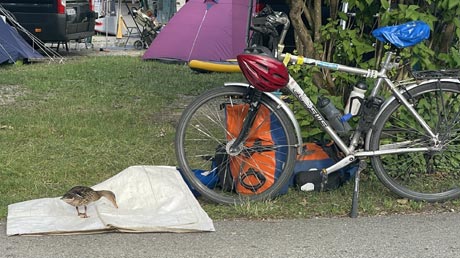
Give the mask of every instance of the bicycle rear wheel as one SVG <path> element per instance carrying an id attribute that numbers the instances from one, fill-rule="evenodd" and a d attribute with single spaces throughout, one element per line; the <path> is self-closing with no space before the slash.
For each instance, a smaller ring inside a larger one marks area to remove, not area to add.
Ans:
<path id="1" fill-rule="evenodd" d="M 252 88 L 233 86 L 214 89 L 204 93 L 192 102 L 183 113 L 177 127 L 175 143 L 176 155 L 181 172 L 190 186 L 204 197 L 212 201 L 225 204 L 233 204 L 253 200 L 265 200 L 276 196 L 281 189 L 285 190 L 292 174 L 296 155 L 296 139 L 292 123 L 286 113 L 278 108 L 278 104 L 266 95 L 261 96 L 260 104 L 270 113 L 262 119 L 264 120 L 270 119 L 270 127 L 259 126 L 255 121 L 247 139 L 265 133 L 261 131 L 266 129 L 269 135 L 276 135 L 276 140 L 269 145 L 244 142 L 239 153 L 230 155 L 229 148 L 237 135 L 227 128 L 235 125 L 229 123 L 229 109 L 233 108 L 232 116 L 234 120 L 243 120 L 247 111 L 248 103 L 248 97 Z M 265 179 L 274 179 L 271 185 L 261 192 L 242 193 L 237 187 L 239 181 L 250 176 L 244 164 L 253 163 L 253 169 L 261 173 L 250 182 L 249 189 L 252 187 L 256 188 L 263 184 Z M 254 158 L 257 155 L 263 158 L 270 156 L 272 161 L 263 164 Z M 235 131 L 240 132 L 241 126 Z M 275 173 L 267 173 L 268 170 Z"/>
<path id="2" fill-rule="evenodd" d="M 372 138 L 369 146 L 371 150 L 377 150 L 397 148 L 433 147 L 437 144 L 439 148 L 429 151 L 391 154 L 372 157 L 372 164 L 377 175 L 381 182 L 392 191 L 402 197 L 420 201 L 435 202 L 443 201 L 460 196 L 460 84 L 451 82 L 433 82 L 416 87 L 405 93 L 406 96 L 434 132 L 439 138 L 439 144 L 435 143 L 403 105 L 397 100 L 392 101 L 382 112 L 376 121 L 373 130 Z"/>

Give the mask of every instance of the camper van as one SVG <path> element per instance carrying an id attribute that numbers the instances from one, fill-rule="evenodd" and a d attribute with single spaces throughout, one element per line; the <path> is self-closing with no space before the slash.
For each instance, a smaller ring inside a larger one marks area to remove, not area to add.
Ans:
<path id="1" fill-rule="evenodd" d="M 71 40 L 77 40 L 87 38 L 94 35 L 94 31 L 96 14 L 91 0 L 0 0 L 0 5 L 13 14 L 16 19 L 22 26 L 41 40 L 45 42 L 67 42 Z"/>

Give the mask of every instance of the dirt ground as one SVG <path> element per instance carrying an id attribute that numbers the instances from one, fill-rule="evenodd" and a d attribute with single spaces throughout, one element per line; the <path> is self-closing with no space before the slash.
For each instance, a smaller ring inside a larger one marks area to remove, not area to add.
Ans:
<path id="1" fill-rule="evenodd" d="M 115 55 L 132 56 L 137 56 L 141 57 L 147 49 L 136 50 L 133 45 L 136 40 L 140 39 L 135 37 L 129 39 L 125 37 L 118 39 L 112 36 L 97 35 L 92 37 L 91 43 L 85 42 L 69 42 L 67 45 L 68 51 L 65 46 L 59 46 L 58 53 L 64 57 L 87 56 Z M 48 44 L 48 46 L 54 48 L 52 49 L 57 50 L 57 44 L 52 45 Z"/>

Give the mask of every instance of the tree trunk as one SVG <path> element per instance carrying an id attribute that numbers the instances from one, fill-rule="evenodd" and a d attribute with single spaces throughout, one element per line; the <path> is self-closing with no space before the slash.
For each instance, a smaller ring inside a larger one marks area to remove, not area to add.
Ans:
<path id="1" fill-rule="evenodd" d="M 293 26 L 296 36 L 299 41 L 299 48 L 297 50 L 301 56 L 311 56 L 311 53 L 314 53 L 313 41 L 311 37 L 310 33 L 306 27 L 302 19 L 302 14 L 304 5 L 302 0 L 290 0 L 290 5 L 291 7 L 289 16 L 290 16 L 292 26 Z"/>
<path id="2" fill-rule="evenodd" d="M 315 0 L 314 5 L 314 23 L 313 27 L 314 33 L 314 42 L 320 42 L 321 36 L 320 30 L 322 23 L 322 9 L 321 0 Z M 319 53 L 318 54 L 317 52 L 316 57 L 319 57 Z"/>
<path id="3" fill-rule="evenodd" d="M 455 34 L 455 30 L 456 28 L 453 22 L 446 25 L 443 32 L 441 33 L 440 38 L 439 52 L 442 53 L 448 53 L 453 41 Z"/>
<path id="4" fill-rule="evenodd" d="M 308 13 L 308 8 L 303 0 L 289 0 L 291 10 L 289 15 L 295 32 L 297 41 L 296 44 L 299 55 L 321 60 L 323 59 L 320 52 L 315 50 L 314 43 L 315 41 L 320 42 L 321 38 L 320 28 L 322 24 L 321 7 L 321 0 L 314 0 L 314 4 L 313 13 Z M 330 77 L 330 73 L 315 72 L 312 76 L 313 83 L 320 88 L 324 88 L 333 94 L 334 91 L 334 84 L 332 78 Z M 302 15 L 305 15 L 306 20 L 313 23 L 309 25 L 313 31 L 314 40 L 312 37 L 312 32 L 309 31 L 302 18 Z"/>

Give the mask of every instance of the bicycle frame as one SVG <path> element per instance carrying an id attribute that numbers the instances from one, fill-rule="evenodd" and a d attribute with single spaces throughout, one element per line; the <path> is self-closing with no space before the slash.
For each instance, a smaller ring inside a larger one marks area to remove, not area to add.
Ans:
<path id="1" fill-rule="evenodd" d="M 386 73 L 393 67 L 392 59 L 394 52 L 388 52 L 380 70 L 364 69 L 346 66 L 334 63 L 324 62 L 319 60 L 284 54 L 280 55 L 280 59 L 284 60 L 284 64 L 289 63 L 304 64 L 321 67 L 326 69 L 340 71 L 363 76 L 367 78 L 375 78 L 376 80 L 374 87 L 369 97 L 375 97 L 380 92 L 382 85 L 387 85 L 394 97 L 400 101 L 408 110 L 431 138 L 434 144 L 432 148 L 428 147 L 418 148 L 406 148 L 402 147 L 383 149 L 375 151 L 356 150 L 360 138 L 363 133 L 358 130 L 354 130 L 349 146 L 343 140 L 329 124 L 311 100 L 295 80 L 291 77 L 286 87 L 300 102 L 303 106 L 314 118 L 337 145 L 340 150 L 345 154 L 345 158 L 328 168 L 324 169 L 322 173 L 329 174 L 342 168 L 356 161 L 357 157 L 368 157 L 389 154 L 415 152 L 433 150 L 437 149 L 436 147 L 439 142 L 438 137 L 427 124 L 398 89 L 396 85 L 387 77 Z M 366 139 L 366 146 L 370 138 L 371 136 Z"/>
<path id="2" fill-rule="evenodd" d="M 225 83 L 226 89 L 216 88 L 202 94 L 185 110 L 178 123 L 175 141 L 176 155 L 185 177 L 196 190 L 212 201 L 229 204 L 237 204 L 253 200 L 265 200 L 284 193 L 291 181 L 302 189 L 308 183 L 313 183 L 315 190 L 323 191 L 328 189 L 328 174 L 348 166 L 347 171 L 354 181 L 351 217 L 357 217 L 358 210 L 360 174 L 365 170 L 369 161 L 382 184 L 400 197 L 418 201 L 437 202 L 460 197 L 458 158 L 460 106 L 460 70 L 413 71 L 413 78 L 403 81 L 392 81 L 387 75 L 399 64 L 399 58 L 394 52 L 387 52 L 379 67 L 374 69 L 365 69 L 286 54 L 262 46 L 265 42 L 256 38 L 245 52 L 237 57 L 242 72 L 249 83 Z M 330 100 L 318 97 L 318 107 L 286 70 L 287 63 L 315 66 L 325 70 L 338 71 L 363 77 L 373 81 L 370 91 L 365 94 L 367 85 L 358 85 L 350 95 L 345 117 L 331 105 Z M 333 140 L 339 152 L 329 154 L 336 163 L 326 168 L 320 164 L 314 166 L 320 170 L 296 167 L 299 158 L 296 154 L 307 155 L 314 152 L 304 148 L 300 126 L 288 104 L 270 92 L 284 88 L 291 93 L 319 124 L 320 128 L 328 135 L 328 140 Z M 414 36 L 412 45 L 425 40 L 430 31 L 429 25 L 421 21 L 414 21 L 394 28 L 401 30 L 415 25 L 424 30 L 423 36 Z M 246 182 L 247 176 L 255 174 L 252 169 L 270 178 L 272 184 L 262 191 L 257 190 L 264 178 L 257 176 Z M 266 23 L 282 23 L 280 18 L 267 16 Z M 252 186 L 252 193 L 238 190 L 239 186 Z M 202 170 L 212 178 L 211 184 L 204 182 Z M 354 130 L 344 121 L 352 116 L 356 117 L 349 123 L 356 126 Z M 276 24 L 268 24 L 272 30 Z M 265 140 L 265 134 L 272 137 Z M 379 37 L 379 41 L 389 41 Z M 273 55 L 280 61 L 273 60 Z"/>

